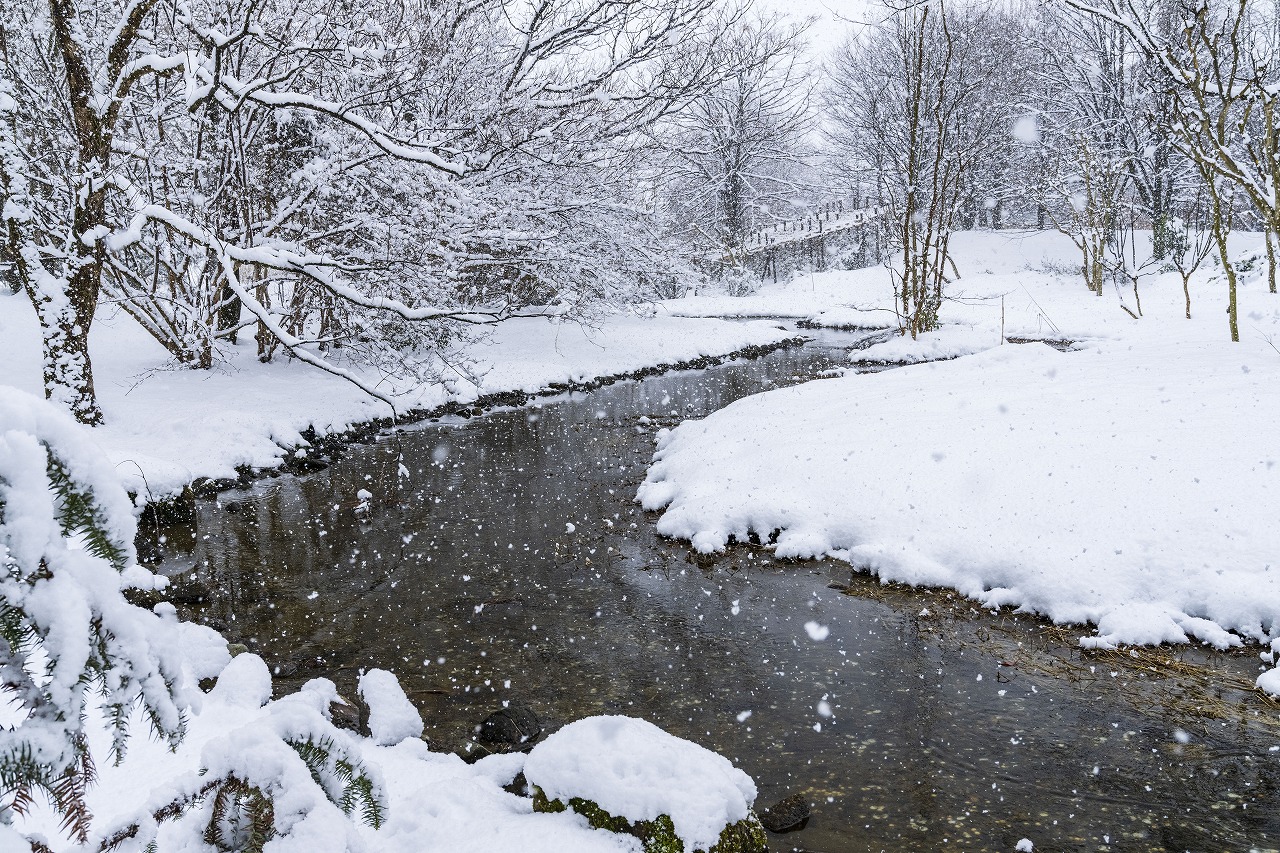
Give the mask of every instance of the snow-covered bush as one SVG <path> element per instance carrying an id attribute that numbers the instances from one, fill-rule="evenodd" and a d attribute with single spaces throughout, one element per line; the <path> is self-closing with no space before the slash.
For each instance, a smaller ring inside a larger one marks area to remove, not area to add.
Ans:
<path id="1" fill-rule="evenodd" d="M 85 796 L 96 775 L 88 727 L 99 722 L 110 730 L 110 759 L 123 761 L 133 719 L 140 708 L 155 734 L 176 750 L 185 735 L 189 715 L 208 703 L 259 709 L 270 699 L 271 680 L 261 659 L 246 654 L 230 665 L 225 640 L 210 629 L 177 620 L 173 606 L 163 602 L 150 611 L 127 601 L 124 590 L 161 590 L 167 582 L 137 565 L 132 544 L 136 528 L 133 508 L 116 475 L 80 426 L 55 405 L 0 385 L 0 701 L 7 725 L 0 732 L 0 824 L 31 810 L 39 793 L 46 796 L 75 842 L 89 843 L 92 826 Z M 195 837 L 225 850 L 260 850 L 268 839 L 307 827 L 307 833 L 325 832 L 331 849 L 346 849 L 335 841 L 354 833 L 348 814 L 377 827 L 386 807 L 377 777 L 357 760 L 358 746 L 328 720 L 328 707 L 338 697 L 331 682 L 316 680 L 298 694 L 269 704 L 263 716 L 204 745 L 199 772 L 179 774 L 156 790 L 142 814 L 116 824 L 100 841 L 100 849 L 114 849 L 128 841 L 142 850 L 155 841 L 160 823 L 175 820 L 195 828 Z M 222 672 L 212 694 L 205 697 L 197 682 Z"/>
<path id="2" fill-rule="evenodd" d="M 101 842 L 102 849 L 171 850 L 202 849 L 201 842 L 220 850 L 258 853 L 273 839 L 272 851 L 357 851 L 365 849 L 357 832 L 356 819 L 377 830 L 387 818 L 387 801 L 380 772 L 361 762 L 358 738 L 333 726 L 328 717 L 330 704 L 339 698 L 334 684 L 326 679 L 311 680 L 298 692 L 270 702 L 272 680 L 266 665 L 257 655 L 240 654 L 224 670 L 206 699 L 204 713 L 222 719 L 232 717 L 239 721 L 209 739 L 200 751 L 198 771 L 181 772 L 182 762 L 173 762 L 173 775 L 153 789 L 145 806 L 138 813 L 116 818 Z"/>
<path id="3" fill-rule="evenodd" d="M 124 589 L 156 589 L 165 581 L 137 566 L 132 544 L 135 527 L 133 509 L 115 474 L 78 425 L 55 405 L 0 386 L 0 694 L 21 709 L 22 720 L 0 734 L 0 804 L 19 813 L 25 810 L 38 792 L 49 796 L 73 836 L 86 841 L 90 820 L 83 794 L 95 775 L 84 724 L 92 695 L 100 693 L 112 733 L 111 754 L 119 760 L 126 750 L 130 712 L 140 704 L 157 735 L 175 745 L 184 734 L 186 706 L 198 701 L 197 679 L 215 674 L 227 660 L 226 644 L 211 630 L 178 622 L 163 605 L 155 613 L 128 603 Z"/>

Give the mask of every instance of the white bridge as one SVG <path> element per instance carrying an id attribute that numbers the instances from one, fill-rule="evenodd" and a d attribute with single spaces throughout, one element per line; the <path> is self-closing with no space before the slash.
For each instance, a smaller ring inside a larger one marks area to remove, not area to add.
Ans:
<path id="1" fill-rule="evenodd" d="M 738 252 L 737 262 L 760 270 L 762 278 L 772 276 L 776 282 L 779 274 L 778 263 L 780 259 L 789 267 L 809 266 L 814 269 L 825 269 L 828 263 L 827 248 L 842 247 L 856 241 L 864 252 L 868 224 L 887 215 L 890 210 L 885 206 L 872 206 L 847 209 L 841 201 L 821 205 L 817 212 L 796 220 L 782 222 L 755 230 Z M 876 256 L 870 263 L 879 262 Z"/>

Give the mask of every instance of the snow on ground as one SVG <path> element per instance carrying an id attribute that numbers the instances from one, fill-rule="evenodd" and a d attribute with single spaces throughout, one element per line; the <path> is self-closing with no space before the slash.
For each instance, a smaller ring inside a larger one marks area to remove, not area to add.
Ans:
<path id="1" fill-rule="evenodd" d="M 171 495 L 198 477 L 234 478 L 236 466 L 277 467 L 288 449 L 304 444 L 301 433 L 310 425 L 321 435 L 391 414 L 389 408 L 343 380 L 284 357 L 267 366 L 256 362 L 250 334 L 228 364 L 211 371 L 166 370 L 167 354 L 126 315 L 107 311 L 96 319 L 90 342 L 98 394 L 108 422 L 93 433 L 129 489 L 153 499 Z M 401 389 L 404 408 L 429 408 L 454 400 L 467 403 L 484 394 L 514 390 L 534 393 L 554 383 L 581 382 L 655 366 L 726 354 L 745 347 L 772 343 L 793 335 L 768 322 L 733 323 L 715 319 L 684 319 L 617 314 L 605 318 L 593 327 L 544 319 L 519 319 L 498 327 L 489 340 L 473 344 L 464 355 L 474 363 L 480 380 L 474 383 L 460 374 L 445 382 Z M 27 297 L 0 291 L 0 384 L 41 392 L 39 331 Z"/>
<path id="2" fill-rule="evenodd" d="M 966 298 L 946 305 L 944 329 L 917 342 L 896 338 L 852 355 L 860 360 L 901 362 L 954 358 L 875 374 L 854 374 L 758 395 L 660 436 L 655 462 L 638 494 L 645 508 L 664 510 L 658 530 L 712 552 L 753 531 L 766 539 L 776 531 L 779 556 L 838 557 L 889 580 L 954 588 L 991 606 L 1014 605 L 1060 622 L 1095 624 L 1091 645 L 1201 641 L 1220 647 L 1280 638 L 1280 528 L 1273 522 L 1280 491 L 1280 449 L 1275 440 L 1280 407 L 1280 297 L 1267 293 L 1263 274 L 1248 274 L 1241 286 L 1241 344 L 1228 342 L 1224 287 L 1203 273 L 1192 282 L 1193 320 L 1184 319 L 1181 280 L 1172 274 L 1141 284 L 1143 317 L 1135 321 L 1119 305 L 1137 309 L 1132 292 L 1091 295 L 1069 269 L 1075 257 L 1057 236 L 995 234 L 957 235 L 958 262 L 964 275 L 951 289 Z M 872 310 L 884 306 L 889 282 L 883 269 L 801 276 L 789 284 L 800 293 L 841 294 L 841 304 Z M 1004 336 L 1072 340 L 1077 351 L 1059 352 L 1042 344 L 1000 345 L 1000 294 L 1004 302 Z M 768 286 L 757 301 L 785 302 L 786 288 Z M 1258 684 L 1280 693 L 1280 675 L 1271 670 Z"/>
<path id="3" fill-rule="evenodd" d="M 328 807 L 313 808 L 306 823 L 296 823 L 289 836 L 276 838 L 267 848 L 278 853 L 312 853 L 331 850 L 362 850 L 371 853 L 509 853 L 516 850 L 532 853 L 640 853 L 637 839 L 592 829 L 575 813 L 534 814 L 531 800 L 502 790 L 522 770 L 525 755 L 494 755 L 469 765 L 453 753 L 431 752 L 425 742 L 412 736 L 384 744 L 373 738 L 350 738 L 363 765 L 375 774 L 386 794 L 386 821 L 377 831 Z M 98 832 L 129 823 L 131 817 L 169 801 L 173 787 L 202 767 L 220 767 L 227 763 L 262 763 L 272 745 L 270 733 L 315 696 L 332 696 L 334 686 L 322 678 L 308 683 L 301 692 L 270 703 L 271 681 L 266 665 L 254 654 L 237 656 L 189 720 L 187 735 L 175 753 L 146 733 L 147 722 L 135 712 L 126 760 L 117 766 L 103 759 L 98 763 L 99 780 L 85 795 Z M 160 827 L 159 849 L 203 851 L 201 813 L 197 808 L 187 817 Z M 57 850 L 67 846 L 56 815 L 39 799 L 34 809 L 16 823 L 22 833 L 44 835 Z M 87 728 L 94 755 L 105 756 L 109 745 L 105 728 L 93 720 Z M 278 812 L 297 807 L 304 785 L 274 791 Z M 125 844 L 119 850 L 138 850 L 140 845 Z M 7 849 L 4 836 L 0 833 L 0 849 Z M 0 721 L 11 722 L 6 714 L 0 712 Z"/>
<path id="4" fill-rule="evenodd" d="M 1185 316 L 1179 276 L 1173 273 L 1146 279 L 1140 287 L 1142 322 L 1136 321 L 1121 307 L 1122 303 L 1138 314 L 1132 291 L 1108 289 L 1101 297 L 1087 292 L 1078 276 L 1079 254 L 1066 236 L 1053 232 L 1001 231 L 997 232 L 963 232 L 953 236 L 952 244 L 961 277 L 949 285 L 940 320 L 949 328 L 918 343 L 919 350 L 911 354 L 903 343 L 861 354 L 864 360 L 913 362 L 928 357 L 951 357 L 997 345 L 1003 338 L 1048 340 L 1117 339 L 1152 331 L 1146 328 Z M 892 279 L 885 268 L 878 266 L 859 270 L 800 273 L 789 280 L 765 283 L 756 293 L 741 298 L 707 293 L 659 303 L 659 310 L 675 317 L 774 317 L 804 320 L 821 326 L 889 329 L 898 327 Z M 1204 272 L 1192 284 L 1193 323 L 1173 329 L 1180 337 L 1192 333 L 1217 341 L 1226 334 L 1225 287 L 1206 287 Z M 1254 242 L 1249 235 L 1233 235 L 1232 249 L 1245 250 Z M 932 356 L 936 337 L 947 338 L 946 350 Z M 1246 311 L 1240 315 L 1243 327 L 1255 322 Z"/>

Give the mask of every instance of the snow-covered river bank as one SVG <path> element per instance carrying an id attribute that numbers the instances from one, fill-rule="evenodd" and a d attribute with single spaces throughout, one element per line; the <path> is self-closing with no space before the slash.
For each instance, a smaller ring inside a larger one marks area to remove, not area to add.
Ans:
<path id="1" fill-rule="evenodd" d="M 450 748 L 504 701 L 527 702 L 553 725 L 598 712 L 640 716 L 725 754 L 758 781 L 761 806 L 798 792 L 815 804 L 815 818 L 802 834 L 771 839 L 774 849 L 1010 849 L 1027 837 L 1041 850 L 1275 848 L 1280 822 L 1272 805 L 1280 780 L 1274 711 L 1248 690 L 1257 660 L 1190 651 L 1127 655 L 1082 652 L 1044 623 L 1003 612 L 994 616 L 957 596 L 884 587 L 851 579 L 846 562 L 776 563 L 767 552 L 740 547 L 717 559 L 695 556 L 685 545 L 660 539 L 632 499 L 652 457 L 654 431 L 838 364 L 855 337 L 831 333 L 803 349 L 778 352 L 757 361 L 633 382 L 468 421 L 426 425 L 353 452 L 325 472 L 264 482 L 201 507 L 197 527 L 163 530 L 170 572 L 196 565 L 207 601 L 191 602 L 203 618 L 269 660 L 287 690 L 316 675 L 332 676 L 347 693 L 360 668 L 393 668 L 422 712 L 433 745 Z M 1173 666 L 1175 653 L 1195 666 Z"/>

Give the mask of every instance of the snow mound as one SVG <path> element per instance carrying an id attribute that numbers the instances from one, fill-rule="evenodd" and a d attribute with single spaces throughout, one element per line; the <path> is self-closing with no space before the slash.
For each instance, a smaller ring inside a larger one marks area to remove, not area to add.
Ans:
<path id="1" fill-rule="evenodd" d="M 1266 671 L 1259 675 L 1256 681 L 1257 687 L 1266 692 L 1276 696 L 1280 696 L 1280 666 Z"/>
<path id="2" fill-rule="evenodd" d="M 380 745 L 393 745 L 409 738 L 419 738 L 422 734 L 424 725 L 419 713 L 409 700 L 393 674 L 383 669 L 371 669 L 360 677 L 358 687 L 359 693 L 370 708 L 369 727 L 374 742 Z"/>
<path id="3" fill-rule="evenodd" d="M 721 755 L 673 735 L 644 720 L 622 716 L 595 716 L 571 723 L 534 748 L 525 763 L 525 777 L 549 798 L 566 802 L 574 796 L 591 801 L 608 813 L 634 822 L 654 820 L 668 814 L 686 850 L 711 849 L 725 827 L 748 817 L 758 791 L 750 777 Z"/>
<path id="4" fill-rule="evenodd" d="M 1089 350 L 1061 354 L 1044 345 L 1003 346 L 959 359 L 817 382 L 745 398 L 701 421 L 688 421 L 664 436 L 638 498 L 647 510 L 665 509 L 657 532 L 689 540 L 703 553 L 777 531 L 778 557 L 840 557 L 887 580 L 950 587 L 989 606 L 1014 605 L 1060 622 L 1099 626 L 1091 645 L 1200 641 L 1219 648 L 1280 637 L 1280 530 L 1272 519 L 1280 472 L 1273 437 L 1280 363 L 1269 348 L 1179 341 L 1098 344 Z M 1268 676 L 1261 685 L 1271 690 L 1280 676 Z"/>
<path id="5" fill-rule="evenodd" d="M 266 664 L 260 656 L 250 653 L 242 653 L 231 660 L 218 676 L 214 687 L 208 697 L 210 701 L 220 703 L 226 706 L 253 709 L 261 708 L 271 700 L 272 680 Z"/>

